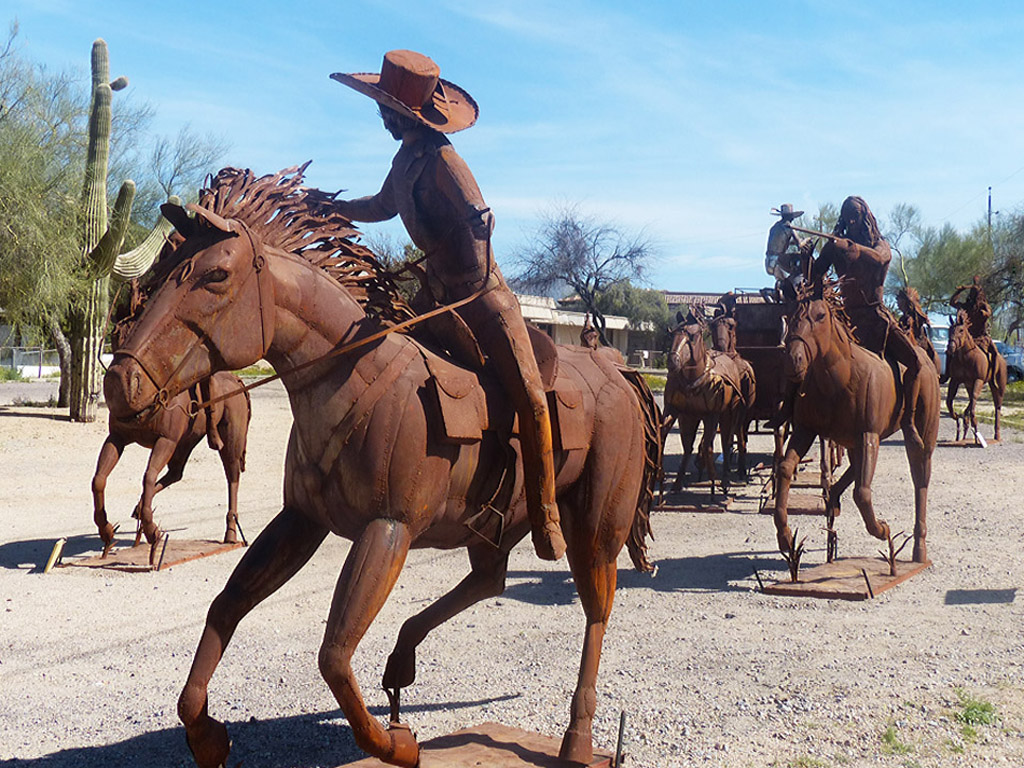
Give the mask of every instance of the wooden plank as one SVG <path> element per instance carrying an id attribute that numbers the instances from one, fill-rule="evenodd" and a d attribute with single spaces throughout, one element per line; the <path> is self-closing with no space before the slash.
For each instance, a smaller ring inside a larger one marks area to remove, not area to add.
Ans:
<path id="1" fill-rule="evenodd" d="M 150 545 L 145 543 L 123 549 L 113 549 L 106 558 L 99 555 L 64 563 L 61 567 L 77 567 L 96 568 L 126 572 L 147 572 L 156 570 L 156 564 L 149 565 Z M 160 570 L 165 570 L 173 566 L 201 558 L 230 551 L 245 545 L 241 542 L 227 544 L 213 540 L 193 540 L 177 539 L 172 536 L 167 539 L 166 550 L 162 552 L 163 558 Z M 156 557 L 159 564 L 162 550 L 158 547 Z"/>
<path id="2" fill-rule="evenodd" d="M 560 739 L 488 722 L 427 741 L 421 745 L 420 768 L 521 768 L 580 768 L 581 764 L 562 760 L 558 757 Z M 340 768 L 389 768 L 387 764 L 375 758 L 368 758 L 345 765 Z M 612 755 L 595 751 L 594 760 L 587 764 L 588 768 L 611 768 Z"/>
<path id="3" fill-rule="evenodd" d="M 840 558 L 830 563 L 801 569 L 799 582 L 779 581 L 764 587 L 764 593 L 775 595 L 852 600 L 865 600 L 899 584 L 930 566 L 930 561 L 919 563 L 898 560 L 896 566 L 897 576 L 890 576 L 888 563 L 880 558 L 861 557 L 857 558 Z M 864 576 L 865 572 L 870 582 L 870 592 Z"/>

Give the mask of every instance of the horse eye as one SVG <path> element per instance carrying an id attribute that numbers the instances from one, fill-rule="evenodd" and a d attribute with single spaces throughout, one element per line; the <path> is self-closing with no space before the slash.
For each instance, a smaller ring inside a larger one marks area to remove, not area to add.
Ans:
<path id="1" fill-rule="evenodd" d="M 209 283 L 218 283 L 226 281 L 229 275 L 228 275 L 227 271 L 221 268 L 216 268 L 207 273 L 204 277 L 204 282 Z"/>

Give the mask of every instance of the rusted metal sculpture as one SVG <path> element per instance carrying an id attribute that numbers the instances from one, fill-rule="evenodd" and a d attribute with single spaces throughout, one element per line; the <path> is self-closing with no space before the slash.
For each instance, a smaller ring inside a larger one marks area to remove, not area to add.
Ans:
<path id="1" fill-rule="evenodd" d="M 678 419 L 683 449 L 682 462 L 671 489 L 675 493 L 681 488 L 698 426 L 703 425 L 703 435 L 699 449 L 700 459 L 711 483 L 710 496 L 714 501 L 716 480 L 713 446 L 715 433 L 720 431 L 723 455 L 730 453 L 740 410 L 744 407 L 742 375 L 739 367 L 731 357 L 708 349 L 703 338 L 707 328 L 702 309 L 685 317 L 677 313 L 678 326 L 673 331 L 672 345 L 668 358 L 668 376 L 666 384 L 664 418 L 662 426 L 662 441 L 666 440 L 674 422 Z M 729 478 L 728 464 L 723 461 L 723 471 L 720 483 L 722 494 L 728 494 Z"/>
<path id="2" fill-rule="evenodd" d="M 901 326 L 917 345 L 921 347 L 932 362 L 941 379 L 944 375 L 941 360 L 931 341 L 928 331 L 930 327 L 930 322 L 926 313 L 921 305 L 918 291 L 910 286 L 898 290 L 896 298 L 901 314 L 900 321 Z"/>
<path id="3" fill-rule="evenodd" d="M 101 448 L 92 485 L 94 516 L 106 555 L 114 543 L 115 528 L 108 520 L 105 504 L 106 482 L 128 444 L 136 443 L 152 450 L 143 479 L 143 492 L 132 516 L 139 520 L 135 543 L 139 544 L 142 534 L 152 546 L 160 540 L 161 532 L 153 518 L 153 499 L 157 493 L 180 480 L 189 457 L 204 436 L 215 434 L 220 444 L 210 446 L 219 452 L 228 484 L 228 505 L 224 543 L 236 543 L 239 535 L 237 509 L 239 476 L 244 469 L 247 434 L 251 411 L 248 393 L 242 393 L 219 401 L 207 409 L 196 407 L 204 398 L 219 397 L 241 390 L 243 383 L 238 377 L 228 372 L 221 372 L 175 395 L 160 409 L 131 418 L 118 418 L 111 412 L 108 424 L 108 435 Z M 214 433 L 207 427 L 211 420 L 219 427 Z M 108 387 L 110 373 L 105 376 L 104 387 Z M 166 474 L 158 477 L 166 467 Z"/>
<path id="4" fill-rule="evenodd" d="M 904 407 L 900 392 L 902 384 L 889 361 L 859 345 L 837 295 L 819 283 L 799 300 L 789 320 L 786 341 L 787 374 L 800 385 L 792 420 L 792 431 L 781 466 L 775 502 L 775 521 L 779 548 L 789 564 L 793 581 L 797 578 L 802 547 L 788 526 L 788 497 L 796 466 L 818 436 L 829 438 L 847 449 L 850 465 L 829 491 L 828 508 L 837 510 L 841 494 L 853 483 L 853 497 L 871 536 L 892 542 L 888 523 L 876 517 L 871 494 L 871 485 L 878 458 L 880 441 L 901 427 Z M 903 426 L 904 441 L 915 492 L 914 563 L 927 561 L 926 536 L 927 491 L 931 473 L 931 458 L 938 435 L 940 398 L 938 376 L 921 349 L 913 347 L 920 361 L 914 429 L 920 440 L 910 439 L 907 426 Z"/>
<path id="5" fill-rule="evenodd" d="M 742 399 L 737 407 L 734 434 L 737 451 L 737 471 L 740 479 L 745 481 L 748 477 L 746 459 L 746 454 L 750 414 L 755 402 L 757 387 L 756 377 L 752 364 L 741 356 L 737 349 L 737 322 L 735 313 L 736 295 L 730 292 L 721 297 L 714 311 L 714 315 L 710 323 L 710 331 L 713 349 L 726 355 L 734 361 L 739 370 Z M 723 462 L 728 465 L 731 459 L 732 450 L 723 454 Z"/>
<path id="6" fill-rule="evenodd" d="M 108 388 L 109 407 L 120 417 L 129 417 L 220 369 L 242 367 L 263 358 L 274 366 L 289 392 L 294 421 L 286 459 L 283 509 L 249 548 L 211 608 L 178 708 L 194 758 L 202 767 L 226 764 L 230 744 L 225 726 L 207 714 L 207 686 L 240 619 L 300 570 L 331 531 L 354 541 L 338 581 L 319 657 L 321 671 L 364 750 L 392 765 L 417 766 L 420 750 L 409 728 L 399 722 L 399 690 L 415 680 L 415 649 L 432 629 L 479 600 L 502 593 L 510 549 L 530 531 L 525 505 L 519 441 L 510 436 L 515 413 L 492 378 L 459 367 L 393 328 L 408 326 L 409 313 L 394 303 L 393 284 L 366 249 L 350 240 L 356 233 L 342 215 L 311 202 L 294 169 L 257 180 L 249 173 L 225 168 L 201 196 L 194 220 L 165 205 L 165 213 L 185 236 L 180 265 L 151 299 L 110 369 L 120 386 Z M 637 568 L 647 569 L 644 538 L 649 533 L 648 508 L 660 466 L 657 407 L 641 376 L 615 365 L 603 351 L 559 347 L 554 392 L 559 500 L 563 510 L 570 565 L 587 619 L 582 662 L 560 755 L 567 760 L 588 763 L 600 649 L 615 592 L 617 555 L 625 542 Z M 472 571 L 456 588 L 403 624 L 382 680 L 393 704 L 388 729 L 368 713 L 350 663 L 358 643 L 389 595 L 411 547 L 468 548 Z"/>
<path id="7" fill-rule="evenodd" d="M 429 57 L 406 49 L 385 53 L 380 74 L 332 74 L 332 78 L 375 100 L 386 129 L 402 144 L 379 193 L 354 200 L 332 200 L 334 210 L 352 221 L 375 222 L 400 216 L 416 246 L 425 254 L 424 268 L 429 281 L 420 298 L 426 302 L 452 303 L 479 292 L 478 298 L 462 307 L 458 312 L 499 374 L 497 379 L 515 407 L 520 423 L 527 504 L 537 556 L 547 560 L 559 560 L 565 549 L 556 499 L 551 428 L 541 377 L 517 299 L 507 285 L 494 260 L 490 237 L 495 221 L 469 169 L 444 135 L 472 127 L 478 116 L 477 104 L 466 91 L 439 77 L 440 69 Z"/>
<path id="8" fill-rule="evenodd" d="M 947 411 L 956 423 L 956 440 L 966 439 L 970 426 L 976 444 L 983 444 L 983 439 L 978 432 L 976 406 L 985 385 L 988 384 L 994 405 L 994 438 L 998 442 L 1001 438 L 1000 423 L 1002 403 L 1007 389 L 1008 372 L 1006 360 L 992 344 L 988 354 L 971 331 L 971 322 L 966 312 L 960 309 L 956 320 L 951 322 L 947 353 L 947 365 L 948 377 L 946 403 Z M 968 403 L 961 414 L 957 414 L 953 404 L 961 384 L 968 394 Z"/>

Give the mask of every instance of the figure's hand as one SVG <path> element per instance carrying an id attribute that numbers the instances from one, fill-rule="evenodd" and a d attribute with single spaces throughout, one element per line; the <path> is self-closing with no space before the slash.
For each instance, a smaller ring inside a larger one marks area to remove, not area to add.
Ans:
<path id="1" fill-rule="evenodd" d="M 858 245 L 848 238 L 838 238 L 833 244 L 835 249 L 839 252 L 843 254 L 847 261 L 852 261 L 856 259 L 859 254 Z"/>

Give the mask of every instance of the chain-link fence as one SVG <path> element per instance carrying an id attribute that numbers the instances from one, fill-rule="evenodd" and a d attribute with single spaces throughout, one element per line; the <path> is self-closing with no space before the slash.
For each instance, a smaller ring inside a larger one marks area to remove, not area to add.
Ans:
<path id="1" fill-rule="evenodd" d="M 42 347 L 0 346 L 0 368 L 19 372 L 22 376 L 32 378 L 40 378 L 59 371 L 59 361 L 56 349 L 46 349 Z"/>

